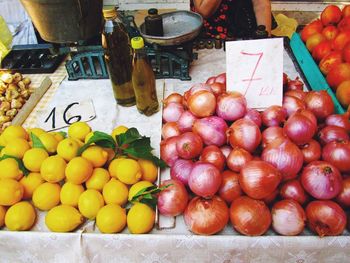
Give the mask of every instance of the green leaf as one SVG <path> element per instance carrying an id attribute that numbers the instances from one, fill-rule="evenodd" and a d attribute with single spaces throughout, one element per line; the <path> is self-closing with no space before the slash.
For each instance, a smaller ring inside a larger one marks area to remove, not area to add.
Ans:
<path id="1" fill-rule="evenodd" d="M 0 151 L 6 147 L 4 146 L 0 146 Z"/>
<path id="2" fill-rule="evenodd" d="M 46 148 L 41 141 L 34 133 L 30 133 L 31 141 L 32 139 L 33 144 L 32 148 L 41 148 L 45 150 L 46 150 Z"/>
<path id="3" fill-rule="evenodd" d="M 154 210 L 156 210 L 157 203 L 157 199 L 141 199 L 140 202 L 141 203 L 145 204 L 149 206 Z"/>
<path id="4" fill-rule="evenodd" d="M 133 128 L 128 129 L 126 132 L 116 136 L 116 139 L 119 146 L 123 146 L 122 145 L 131 143 L 143 137 L 139 134 L 139 133 L 137 129 L 133 127 Z"/>
<path id="5" fill-rule="evenodd" d="M 57 132 L 65 138 L 67 138 L 67 133 L 63 131 L 61 131 Z"/>
<path id="6" fill-rule="evenodd" d="M 11 158 L 15 159 L 18 164 L 20 170 L 23 172 L 24 176 L 26 176 L 30 173 L 29 169 L 28 171 L 24 165 L 22 160 L 16 157 L 9 155 L 5 155 L 7 154 L 3 155 L 0 159 L 0 161 L 6 159 Z"/>
<path id="7" fill-rule="evenodd" d="M 103 132 L 97 131 L 96 130 L 93 134 L 93 135 L 88 141 L 88 142 L 83 145 L 78 151 L 78 155 L 82 155 L 80 154 L 85 151 L 90 145 L 94 143 L 99 146 L 106 148 L 110 148 L 114 150 L 115 150 L 116 146 L 116 144 L 112 136 Z"/>

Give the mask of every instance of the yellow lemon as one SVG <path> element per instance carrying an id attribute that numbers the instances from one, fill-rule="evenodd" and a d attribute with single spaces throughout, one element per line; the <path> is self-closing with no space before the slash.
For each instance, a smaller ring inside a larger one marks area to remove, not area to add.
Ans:
<path id="1" fill-rule="evenodd" d="M 104 186 L 110 179 L 110 175 L 108 171 L 106 169 L 102 168 L 95 168 L 91 176 L 85 183 L 87 189 L 96 189 L 94 190 L 102 191 L 102 190 Z"/>
<path id="2" fill-rule="evenodd" d="M 116 136 L 126 132 L 129 129 L 125 126 L 121 125 L 113 129 L 112 133 L 111 131 L 111 136 L 112 136 L 114 140 L 116 140 Z"/>
<path id="3" fill-rule="evenodd" d="M 85 137 L 91 132 L 91 127 L 85 122 L 76 122 L 71 125 L 70 125 L 68 129 L 68 133 L 69 137 L 77 139 L 81 141 L 84 141 Z"/>
<path id="4" fill-rule="evenodd" d="M 100 231 L 100 232 L 105 233 L 116 233 L 120 232 L 125 228 L 126 224 L 126 214 L 125 209 L 124 209 L 120 206 L 116 204 L 107 204 L 107 205 L 101 208 L 97 214 L 96 219 L 96 224 Z"/>
<path id="5" fill-rule="evenodd" d="M 25 153 L 25 152 L 31 148 L 28 141 L 24 139 L 20 138 L 14 138 L 14 139 L 8 142 L 3 150 L 3 154 L 11 155 L 12 156 L 22 159 Z"/>
<path id="6" fill-rule="evenodd" d="M 65 178 L 65 169 L 67 165 L 65 161 L 62 157 L 58 155 L 54 155 L 49 157 L 43 161 L 40 170 L 43 179 L 51 183 L 55 183 L 59 182 Z"/>
<path id="7" fill-rule="evenodd" d="M 5 221 L 6 208 L 5 207 L 0 205 L 0 228 L 4 226 L 5 222 Z"/>
<path id="8" fill-rule="evenodd" d="M 57 154 L 63 158 L 67 161 L 69 161 L 75 157 L 76 157 L 79 149 L 80 148 L 78 142 L 74 139 L 70 138 L 66 138 L 59 142 L 57 148 Z"/>
<path id="9" fill-rule="evenodd" d="M 128 200 L 131 201 L 134 196 L 141 190 L 145 188 L 147 188 L 154 185 L 151 182 L 147 181 L 140 181 L 130 187 L 128 196 Z"/>
<path id="10" fill-rule="evenodd" d="M 28 140 L 28 134 L 25 129 L 21 126 L 17 125 L 10 125 L 3 131 L 2 135 L 4 140 L 6 144 L 15 138 L 22 138 L 26 140 Z"/>
<path id="11" fill-rule="evenodd" d="M 17 203 L 10 207 L 7 211 L 5 217 L 5 224 L 8 229 L 12 231 L 24 231 L 28 230 L 34 225 L 36 217 L 36 212 L 33 206 L 27 201 L 23 201 L 18 203 Z"/>
<path id="12" fill-rule="evenodd" d="M 81 184 L 85 182 L 89 179 L 92 174 L 93 170 L 93 167 L 91 163 L 87 160 L 81 157 L 76 157 L 71 160 L 68 163 L 65 171 L 66 175 L 66 180 L 75 184 Z"/>
<path id="13" fill-rule="evenodd" d="M 91 220 L 93 220 L 96 216 L 98 212 L 104 205 L 104 200 L 102 195 L 99 191 L 92 189 L 88 189 L 80 195 L 78 203 L 78 208 L 82 215 Z"/>
<path id="14" fill-rule="evenodd" d="M 19 181 L 23 186 L 24 190 L 23 197 L 23 199 L 28 199 L 32 198 L 33 193 L 36 188 L 40 185 L 45 182 L 40 173 L 32 172 L 25 176 Z"/>
<path id="15" fill-rule="evenodd" d="M 41 164 L 42 166 L 43 161 L 49 157 L 49 156 L 46 150 L 39 148 L 32 148 L 25 152 L 23 159 L 24 166 L 30 171 L 33 172 L 40 172 Z"/>
<path id="16" fill-rule="evenodd" d="M 0 205 L 9 206 L 10 206 L 18 202 L 22 199 L 24 190 L 22 185 L 17 181 L 13 179 L 9 179 L 5 178 L 7 179 L 0 179 Z"/>
<path id="17" fill-rule="evenodd" d="M 84 222 L 84 218 L 79 212 L 77 209 L 71 206 L 65 205 L 61 205 L 54 207 L 46 214 L 45 221 L 46 226 L 52 231 L 55 232 L 69 232 L 74 230 L 75 229 Z"/>
<path id="18" fill-rule="evenodd" d="M 65 139 L 64 135 L 62 133 L 58 132 L 50 132 L 50 134 L 52 134 L 57 141 L 60 142 Z"/>
<path id="19" fill-rule="evenodd" d="M 18 180 L 22 178 L 23 177 L 23 173 L 19 168 L 18 162 L 13 158 L 7 158 L 0 161 L 0 179 L 7 178 Z"/>
<path id="20" fill-rule="evenodd" d="M 59 204 L 60 200 L 60 194 L 61 188 L 59 184 L 55 183 L 51 183 L 45 182 L 37 187 L 34 191 L 32 197 L 32 199 L 34 206 L 41 210 L 49 210 Z"/>
<path id="21" fill-rule="evenodd" d="M 39 136 L 39 139 L 44 146 L 48 153 L 52 154 L 56 152 L 57 148 L 58 142 L 53 134 L 49 133 L 44 133 Z"/>
<path id="22" fill-rule="evenodd" d="M 41 128 L 29 128 L 31 129 L 27 129 L 28 134 L 30 135 L 32 133 L 36 136 L 38 137 L 42 134 L 47 132 Z"/>
<path id="23" fill-rule="evenodd" d="M 139 159 L 138 162 L 141 168 L 142 174 L 141 180 L 143 180 L 151 182 L 155 182 L 158 176 L 158 169 L 156 165 L 151 161 L 143 159 Z"/>
<path id="24" fill-rule="evenodd" d="M 127 215 L 127 225 L 130 233 L 135 234 L 142 234 L 147 233 L 151 231 L 154 225 L 155 219 L 155 212 L 152 208 L 145 204 L 141 203 L 135 203 L 130 209 Z"/>
<path id="25" fill-rule="evenodd" d="M 103 197 L 106 203 L 107 204 L 114 203 L 119 205 L 123 205 L 127 202 L 128 194 L 128 190 L 127 186 L 118 180 L 114 179 L 113 177 L 103 188 Z"/>
<path id="26" fill-rule="evenodd" d="M 84 143 L 87 143 L 89 140 L 94 134 L 94 133 L 95 132 L 91 131 L 85 136 L 84 141 Z"/>
<path id="27" fill-rule="evenodd" d="M 142 176 L 142 173 L 141 168 L 137 161 L 133 159 L 129 158 L 119 158 L 112 161 L 109 166 L 109 171 L 111 175 L 111 176 L 115 177 L 124 183 L 130 185 L 134 184 L 139 181 Z"/>
<path id="28" fill-rule="evenodd" d="M 108 158 L 108 154 L 103 148 L 99 146 L 93 145 L 94 146 L 90 146 L 83 152 L 81 156 L 86 159 L 92 163 L 93 167 L 102 167 L 106 162 Z"/>
<path id="29" fill-rule="evenodd" d="M 84 187 L 81 185 L 74 184 L 69 182 L 67 182 L 62 186 L 60 194 L 60 200 L 62 204 L 69 205 L 77 208 L 80 195 L 84 192 Z"/>
<path id="30" fill-rule="evenodd" d="M 0 138 L 0 146 L 6 146 L 6 142 L 4 136 L 3 137 L 1 133 Z"/>

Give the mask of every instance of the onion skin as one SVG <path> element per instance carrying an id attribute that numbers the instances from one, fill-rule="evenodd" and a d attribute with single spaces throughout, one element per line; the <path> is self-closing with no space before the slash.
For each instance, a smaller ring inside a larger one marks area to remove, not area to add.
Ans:
<path id="1" fill-rule="evenodd" d="M 241 196 L 243 197 L 239 197 L 232 202 L 230 208 L 230 220 L 235 230 L 244 235 L 251 236 L 259 236 L 264 234 L 269 228 L 271 224 L 271 214 L 268 208 L 264 202 L 250 198 L 246 196 Z"/>
<path id="2" fill-rule="evenodd" d="M 284 138 L 287 139 L 283 131 L 283 128 L 279 127 L 267 127 L 262 133 L 262 147 L 264 148 L 269 144 L 274 141 L 280 138 Z"/>
<path id="3" fill-rule="evenodd" d="M 325 124 L 329 126 L 330 125 L 332 125 L 344 128 L 349 134 L 350 130 L 350 123 L 349 118 L 350 112 L 347 112 L 343 114 L 333 114 L 328 116 L 325 121 Z"/>
<path id="4" fill-rule="evenodd" d="M 163 100 L 163 104 L 166 105 L 172 102 L 179 103 L 179 104 L 183 104 L 183 96 L 181 94 L 177 93 L 172 93 Z"/>
<path id="5" fill-rule="evenodd" d="M 215 82 L 222 83 L 226 85 L 226 73 L 224 72 L 225 73 L 218 74 L 215 79 Z"/>
<path id="6" fill-rule="evenodd" d="M 339 205 L 332 201 L 312 201 L 307 205 L 306 210 L 306 214 L 308 222 L 308 225 L 311 230 L 316 233 L 321 237 L 328 236 L 334 236 L 341 235 L 345 229 L 347 220 L 346 215 L 343 209 Z"/>
<path id="7" fill-rule="evenodd" d="M 337 126 L 329 125 L 331 126 L 327 126 L 321 129 L 318 134 L 319 139 L 318 141 L 322 144 L 320 145 L 325 145 L 330 142 L 339 140 L 340 141 L 345 141 L 350 139 L 348 134 L 345 129 Z"/>
<path id="8" fill-rule="evenodd" d="M 262 124 L 261 114 L 256 110 L 255 109 L 247 108 L 247 111 L 244 117 L 242 118 L 247 119 L 248 119 L 252 121 L 260 128 Z"/>
<path id="9" fill-rule="evenodd" d="M 192 127 L 194 123 L 194 122 L 197 118 L 189 111 L 184 111 L 180 116 L 177 122 L 179 130 L 183 133 L 183 132 L 187 132 L 192 131 Z"/>
<path id="10" fill-rule="evenodd" d="M 299 110 L 306 109 L 306 107 L 303 101 L 295 97 L 285 96 L 283 98 L 282 106 L 287 112 L 287 116 L 290 116 Z"/>
<path id="11" fill-rule="evenodd" d="M 287 91 L 298 90 L 303 90 L 304 84 L 302 81 L 300 81 L 299 77 L 295 77 L 297 78 L 293 80 L 289 80 L 287 84 Z"/>
<path id="12" fill-rule="evenodd" d="M 215 96 L 217 97 L 222 94 L 226 92 L 226 85 L 224 83 L 214 82 L 215 83 L 211 83 L 210 86 Z"/>
<path id="13" fill-rule="evenodd" d="M 189 229 L 192 232 L 199 235 L 212 235 L 221 231 L 225 227 L 228 222 L 229 218 L 229 210 L 224 200 L 217 196 L 214 196 L 210 199 L 206 199 L 199 197 L 194 197 L 189 203 L 184 213 L 184 220 L 186 225 Z"/>
<path id="14" fill-rule="evenodd" d="M 285 121 L 287 116 L 287 112 L 286 109 L 281 107 L 282 106 L 273 105 L 264 110 L 261 116 L 262 120 L 262 124 L 267 127 L 278 126 L 282 125 Z"/>
<path id="15" fill-rule="evenodd" d="M 329 115 L 333 114 L 334 110 L 334 104 L 330 95 L 324 90 L 320 90 L 322 91 L 312 91 L 308 92 L 304 100 L 307 109 L 308 109 L 313 112 L 316 117 L 318 120 L 322 120 L 326 119 Z"/>
<path id="16" fill-rule="evenodd" d="M 256 161 L 254 160 L 247 163 L 241 170 L 239 177 L 239 183 L 243 191 L 250 197 L 256 199 L 263 199 L 267 197 L 275 191 L 281 181 L 282 177 L 280 173 L 275 167 L 268 163 L 264 161 Z"/>
<path id="17" fill-rule="evenodd" d="M 322 150 L 322 158 L 323 160 L 328 162 L 335 166 L 339 171 L 343 173 L 347 173 L 350 172 L 350 142 L 348 141 L 334 141 L 327 144 L 326 144 Z"/>
<path id="18" fill-rule="evenodd" d="M 217 99 L 216 112 L 217 116 L 227 121 L 234 121 L 243 117 L 246 113 L 246 107 L 247 103 L 245 98 L 241 93 L 237 92 L 228 92 L 220 95 Z"/>
<path id="19" fill-rule="evenodd" d="M 278 234 L 286 236 L 293 236 L 298 235 L 304 230 L 306 218 L 306 215 L 304 210 L 299 203 L 291 199 L 285 199 L 287 200 L 282 200 L 274 204 L 271 211 L 272 217 L 272 227 Z"/>
<path id="20" fill-rule="evenodd" d="M 227 170 L 222 173 L 222 182 L 220 187 L 218 191 L 218 194 L 226 203 L 231 204 L 233 200 L 237 198 L 242 195 L 241 187 L 240 187 L 238 179 L 239 175 L 239 174 L 233 172 L 228 170 Z"/>
<path id="21" fill-rule="evenodd" d="M 209 77 L 206 82 L 206 84 L 211 84 L 215 82 L 216 76 L 211 76 L 213 77 Z"/>
<path id="22" fill-rule="evenodd" d="M 306 164 L 311 163 L 311 162 L 319 160 L 321 156 L 322 151 L 321 146 L 317 141 L 312 139 L 307 143 L 303 145 L 299 146 L 303 155 L 305 165 Z"/>
<path id="23" fill-rule="evenodd" d="M 226 132 L 228 128 L 227 124 L 226 123 L 222 118 L 216 116 L 212 116 L 210 117 L 209 117 L 198 119 L 194 122 L 193 129 L 192 129 L 194 133 L 198 134 L 202 139 L 205 145 L 215 145 L 219 147 L 225 144 L 227 139 L 226 136 Z"/>
<path id="24" fill-rule="evenodd" d="M 174 179 L 181 181 L 185 186 L 188 186 L 188 179 L 191 172 L 193 168 L 194 164 L 195 163 L 191 160 L 177 159 L 174 163 L 172 167 L 170 169 L 170 176 L 173 180 Z"/>
<path id="25" fill-rule="evenodd" d="M 176 148 L 177 152 L 179 156 L 180 157 L 184 159 L 192 159 L 198 157 L 202 151 L 203 147 L 203 143 L 201 137 L 198 135 L 192 132 L 186 132 L 177 137 Z"/>
<path id="26" fill-rule="evenodd" d="M 284 96 L 294 97 L 302 101 L 304 100 L 306 96 L 306 92 L 305 92 L 302 90 L 291 90 L 286 92 L 285 91 Z"/>
<path id="27" fill-rule="evenodd" d="M 187 106 L 191 113 L 197 117 L 200 118 L 211 116 L 212 116 L 215 111 L 216 105 L 216 99 L 215 95 L 211 92 L 205 90 L 201 90 L 191 95 L 187 101 Z"/>
<path id="28" fill-rule="evenodd" d="M 350 207 L 350 178 L 348 177 L 349 178 L 344 178 L 342 184 L 342 189 L 338 196 L 336 198 L 336 202 L 341 205 L 341 206 L 346 208 Z"/>
<path id="29" fill-rule="evenodd" d="M 233 171 L 239 173 L 244 165 L 253 159 L 253 156 L 247 151 L 242 148 L 238 147 L 234 147 L 228 156 L 226 161 L 227 163 L 228 168 Z"/>
<path id="30" fill-rule="evenodd" d="M 167 104 L 166 104 L 164 108 L 163 109 L 163 113 L 162 118 L 163 116 L 163 122 L 174 122 L 178 121 L 179 117 L 180 117 L 184 110 L 183 106 L 180 104 L 175 102 L 171 102 Z"/>
<path id="31" fill-rule="evenodd" d="M 160 142 L 160 155 L 162 160 L 170 167 L 173 165 L 175 161 L 179 158 L 176 148 L 176 144 L 178 137 L 179 136 L 174 136 Z"/>
<path id="32" fill-rule="evenodd" d="M 206 146 L 203 150 L 200 156 L 200 161 L 210 163 L 217 167 L 220 170 L 218 171 L 223 171 L 224 168 L 226 163 L 226 158 L 220 149 L 220 148 L 214 145 L 209 145 L 211 146 Z"/>
<path id="33" fill-rule="evenodd" d="M 178 126 L 177 122 L 168 122 L 163 125 L 161 133 L 162 134 L 162 138 L 165 139 L 175 136 L 177 136 L 181 134 Z"/>
<path id="34" fill-rule="evenodd" d="M 307 202 L 309 198 L 301 184 L 298 179 L 293 179 L 295 180 L 290 180 L 286 182 L 281 186 L 280 190 L 280 194 L 281 198 L 286 199 L 292 199 L 296 201 L 302 205 L 306 203 Z"/>

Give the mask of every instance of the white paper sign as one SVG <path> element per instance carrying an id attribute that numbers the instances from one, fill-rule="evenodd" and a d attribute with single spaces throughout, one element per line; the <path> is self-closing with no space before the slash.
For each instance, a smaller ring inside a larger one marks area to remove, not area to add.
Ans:
<path id="1" fill-rule="evenodd" d="M 76 101 L 66 104 L 66 105 L 50 107 L 41 114 L 39 115 L 38 120 L 38 127 L 39 127 L 47 131 L 55 130 L 63 128 L 69 126 L 75 122 L 82 121 L 86 122 L 91 120 L 95 118 L 96 116 L 92 100 L 82 101 L 83 102 Z"/>
<path id="2" fill-rule="evenodd" d="M 272 105 L 282 105 L 283 79 L 283 38 L 275 38 L 271 39 L 252 40 L 238 41 L 234 41 L 226 42 L 226 59 L 227 91 L 237 91 L 243 94 L 246 98 L 248 107 L 256 109 L 264 109 Z"/>

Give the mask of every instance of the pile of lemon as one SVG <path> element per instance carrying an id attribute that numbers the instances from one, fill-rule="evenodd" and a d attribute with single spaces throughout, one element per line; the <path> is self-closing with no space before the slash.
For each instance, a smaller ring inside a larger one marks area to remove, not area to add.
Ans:
<path id="1" fill-rule="evenodd" d="M 47 211 L 45 218 L 46 225 L 51 231 L 60 232 L 66 232 L 73 231 L 86 220 L 95 220 L 98 228 L 102 233 L 119 233 L 127 226 L 130 233 L 147 233 L 153 229 L 155 218 L 155 211 L 144 203 L 135 202 L 127 213 L 125 206 L 132 197 L 142 189 L 153 185 L 157 177 L 157 168 L 151 161 L 124 157 L 116 158 L 113 150 L 92 144 L 78 157 L 78 150 L 93 134 L 89 125 L 84 122 L 76 122 L 69 127 L 67 139 L 61 133 L 53 132 L 46 132 L 39 128 L 35 128 L 26 130 L 22 127 L 13 125 L 6 128 L 0 136 L 1 156 L 12 156 L 17 158 L 2 158 L 0 162 L 0 227 L 5 226 L 12 231 L 30 230 L 36 222 L 36 209 Z M 38 137 L 45 148 L 32 148 L 30 132 Z M 111 132 L 114 139 L 116 135 L 126 132 L 128 128 L 124 126 L 119 126 Z M 29 174 L 25 176 L 18 160 L 22 161 Z"/>

